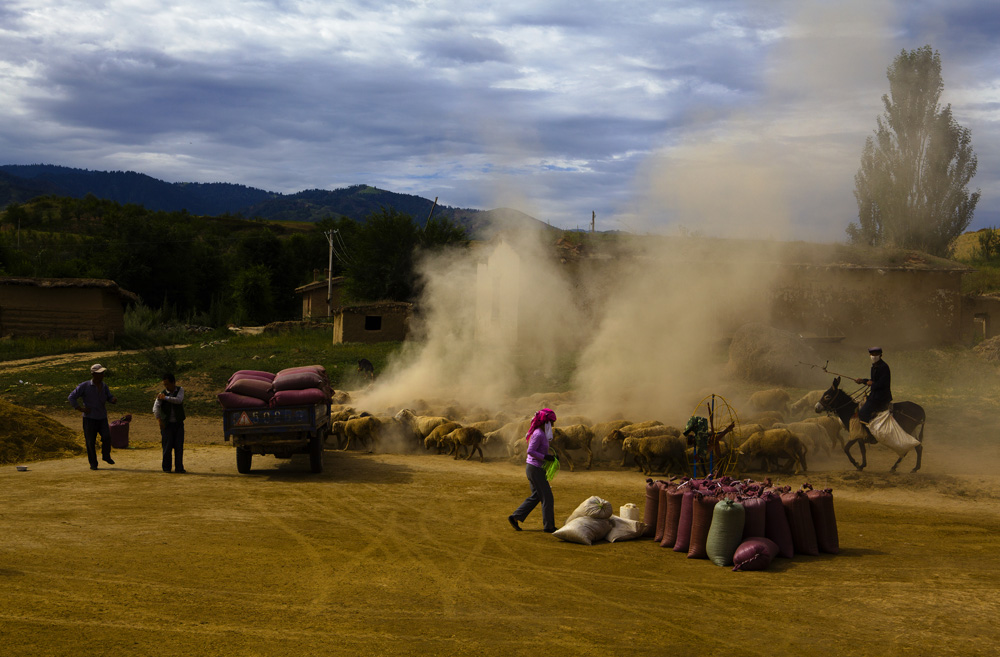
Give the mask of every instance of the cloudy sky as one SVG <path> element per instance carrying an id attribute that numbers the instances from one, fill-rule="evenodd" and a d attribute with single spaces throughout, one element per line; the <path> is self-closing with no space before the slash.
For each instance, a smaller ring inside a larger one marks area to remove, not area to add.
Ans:
<path id="1" fill-rule="evenodd" d="M 1000 225 L 1000 4 L 993 0 L 834 0 L 476 1 L 117 0 L 5 0 L 0 6 L 0 163 L 52 163 L 99 170 L 134 170 L 169 181 L 233 182 L 285 193 L 363 183 L 470 208 L 514 207 L 562 228 L 586 227 L 596 211 L 597 228 L 838 240 L 856 216 L 853 184 L 865 138 L 873 131 L 888 84 L 884 71 L 898 52 L 929 44 L 942 54 L 945 103 L 951 103 L 957 121 L 971 130 L 980 170 L 972 185 L 983 193 L 972 228 Z"/>

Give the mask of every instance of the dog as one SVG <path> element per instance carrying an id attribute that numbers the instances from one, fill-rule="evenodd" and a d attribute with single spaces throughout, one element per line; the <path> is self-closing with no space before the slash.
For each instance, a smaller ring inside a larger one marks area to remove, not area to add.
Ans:
<path id="1" fill-rule="evenodd" d="M 374 382 L 375 376 L 374 365 L 368 360 L 363 358 L 358 361 L 358 366 L 357 371 L 362 374 L 370 380 Z"/>

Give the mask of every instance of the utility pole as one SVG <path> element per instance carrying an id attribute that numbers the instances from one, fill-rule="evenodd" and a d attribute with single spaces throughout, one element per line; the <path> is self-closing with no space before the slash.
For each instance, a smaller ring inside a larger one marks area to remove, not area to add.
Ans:
<path id="1" fill-rule="evenodd" d="M 591 228 L 590 232 L 593 234 L 595 231 L 595 226 L 596 212 L 592 210 L 592 217 Z"/>
<path id="2" fill-rule="evenodd" d="M 328 290 L 327 295 L 327 318 L 332 317 L 332 270 L 333 248 L 333 233 L 336 232 L 332 229 L 324 233 L 328 241 L 329 247 L 329 251 L 327 275 Z"/>

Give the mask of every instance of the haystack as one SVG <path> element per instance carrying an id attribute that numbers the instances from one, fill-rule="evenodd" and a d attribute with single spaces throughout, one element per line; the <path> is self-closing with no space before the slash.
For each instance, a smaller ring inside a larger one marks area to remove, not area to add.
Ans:
<path id="1" fill-rule="evenodd" d="M 81 454 L 85 451 L 81 432 L 74 432 L 59 422 L 39 412 L 12 404 L 0 399 L 0 464 L 8 464 L 56 458 Z"/>
<path id="2" fill-rule="evenodd" d="M 803 388 L 813 388 L 829 383 L 822 371 L 799 363 L 822 363 L 814 350 L 798 338 L 795 334 L 758 323 L 742 325 L 736 332 L 730 345 L 727 369 L 731 376 L 747 381 Z"/>
<path id="3" fill-rule="evenodd" d="M 995 336 L 982 342 L 973 348 L 973 351 L 980 357 L 990 363 L 1000 363 L 1000 336 Z"/>

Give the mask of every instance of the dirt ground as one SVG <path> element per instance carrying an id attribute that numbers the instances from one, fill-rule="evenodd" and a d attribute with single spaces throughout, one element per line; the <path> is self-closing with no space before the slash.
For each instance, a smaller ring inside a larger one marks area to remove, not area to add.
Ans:
<path id="1" fill-rule="evenodd" d="M 90 472 L 85 457 L 33 463 L 26 472 L 0 466 L 0 655 L 418 655 L 610 655 L 713 654 L 770 655 L 994 655 L 1000 597 L 1000 477 L 976 471 L 948 473 L 949 462 L 926 454 L 924 472 L 889 476 L 890 455 L 875 451 L 865 473 L 849 472 L 839 460 L 809 475 L 814 486 L 834 488 L 842 554 L 778 560 L 764 573 L 738 573 L 661 548 L 648 540 L 587 546 L 565 543 L 541 531 L 540 509 L 517 534 L 505 519 L 529 491 L 522 466 L 501 460 L 465 462 L 430 454 L 402 455 L 327 451 L 325 473 L 312 475 L 304 456 L 288 461 L 256 456 L 252 475 L 237 475 L 234 454 L 214 419 L 192 418 L 188 421 L 187 475 L 161 473 L 152 422 L 133 422 L 133 449 L 115 451 L 116 464 Z M 560 473 L 554 483 L 558 525 L 587 496 L 598 494 L 615 504 L 643 503 L 645 478 L 637 472 L 609 469 Z M 781 481 L 797 487 L 805 477 L 784 477 Z M 75 428 L 79 416 L 60 417 Z"/>

